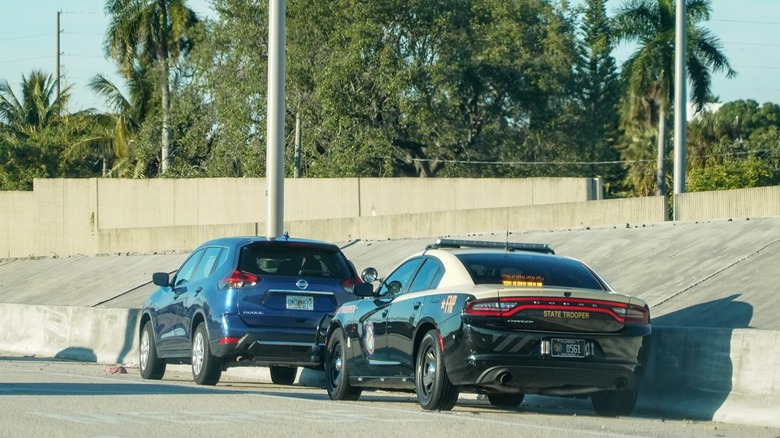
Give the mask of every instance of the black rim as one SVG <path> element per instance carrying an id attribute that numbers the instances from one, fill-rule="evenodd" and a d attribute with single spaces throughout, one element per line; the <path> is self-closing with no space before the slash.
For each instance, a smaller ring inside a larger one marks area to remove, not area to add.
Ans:
<path id="1" fill-rule="evenodd" d="M 436 353 L 432 345 L 429 342 L 421 353 L 421 358 L 419 362 L 418 370 L 420 379 L 419 378 L 420 383 L 419 387 L 421 394 L 425 399 L 429 399 L 430 397 L 435 380 L 436 372 Z"/>
<path id="2" fill-rule="evenodd" d="M 330 387 L 334 389 L 338 387 L 341 375 L 342 362 L 342 358 L 340 352 L 340 344 L 337 340 L 333 345 L 331 351 L 329 365 L 329 371 L 328 371 Z"/>

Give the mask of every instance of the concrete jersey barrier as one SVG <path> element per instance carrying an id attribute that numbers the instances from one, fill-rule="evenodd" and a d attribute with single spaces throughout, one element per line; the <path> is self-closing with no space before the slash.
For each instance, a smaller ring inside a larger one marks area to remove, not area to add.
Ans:
<path id="1" fill-rule="evenodd" d="M 780 331 L 745 329 L 717 329 L 657 327 L 651 336 L 651 354 L 643 380 L 637 409 L 673 418 L 686 418 L 775 427 L 780 427 L 780 366 L 780 354 L 775 347 L 780 344 Z M 0 351 L 44 358 L 54 358 L 110 364 L 135 364 L 138 360 L 137 324 L 140 310 L 126 309 L 0 304 Z M 301 374 L 298 384 L 318 384 L 322 379 Z"/>

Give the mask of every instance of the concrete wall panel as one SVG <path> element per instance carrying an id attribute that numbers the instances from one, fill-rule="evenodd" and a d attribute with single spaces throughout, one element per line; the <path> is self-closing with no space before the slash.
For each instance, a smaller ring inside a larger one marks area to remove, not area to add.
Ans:
<path id="1" fill-rule="evenodd" d="M 0 192 L 0 258 L 10 258 L 29 257 L 35 254 L 36 249 L 32 244 L 37 237 L 38 210 L 34 192 L 9 191 L 11 192 Z"/>
<path id="2" fill-rule="evenodd" d="M 724 191 L 686 193 L 677 195 L 676 206 L 678 210 L 677 215 L 678 220 L 689 221 L 719 219 L 780 216 L 780 186 L 754 188 Z"/>
<path id="3" fill-rule="evenodd" d="M 356 217 L 360 215 L 360 194 L 359 180 L 355 178 L 338 178 L 334 179 L 286 179 L 284 183 L 285 192 L 284 209 L 285 219 L 294 220 L 308 220 L 315 219 Z M 266 217 L 255 219 L 265 221 Z"/>
<path id="4" fill-rule="evenodd" d="M 254 236 L 264 232 L 263 224 L 257 223 L 239 224 L 166 227 L 151 227 L 143 228 L 103 230 L 99 231 L 99 239 L 98 254 L 137 253 L 147 253 L 181 251 L 190 251 L 205 241 L 221 237 L 236 236 Z"/>
<path id="5" fill-rule="evenodd" d="M 90 254 L 95 252 L 95 243 L 94 234 L 96 229 L 94 212 L 98 208 L 94 196 L 96 180 L 83 179 L 79 180 L 45 179 L 35 179 L 34 184 L 34 190 L 37 207 L 37 213 L 36 217 L 38 228 L 34 238 L 30 243 L 35 245 L 35 254 L 45 256 L 57 256 L 77 254 Z"/>
<path id="6" fill-rule="evenodd" d="M 175 180 L 163 179 L 143 180 L 99 179 L 97 191 L 98 207 L 98 230 L 161 226 L 162 227 L 175 225 L 173 210 L 175 195 Z"/>

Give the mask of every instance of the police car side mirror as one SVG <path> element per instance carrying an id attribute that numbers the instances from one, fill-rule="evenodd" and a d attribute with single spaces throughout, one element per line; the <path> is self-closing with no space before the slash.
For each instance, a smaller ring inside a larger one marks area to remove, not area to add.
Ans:
<path id="1" fill-rule="evenodd" d="M 378 278 L 378 273 L 376 269 L 372 267 L 371 267 L 364 269 L 361 274 L 361 279 L 366 283 L 371 283 L 377 280 Z"/>
<path id="2" fill-rule="evenodd" d="M 353 291 L 356 296 L 363 297 L 369 297 L 374 296 L 374 286 L 370 283 L 358 283 L 353 286 Z"/>
<path id="3" fill-rule="evenodd" d="M 158 286 L 165 287 L 170 285 L 170 281 L 169 274 L 166 272 L 156 272 L 158 273 L 153 273 L 152 278 L 153 284 L 157 285 Z"/>

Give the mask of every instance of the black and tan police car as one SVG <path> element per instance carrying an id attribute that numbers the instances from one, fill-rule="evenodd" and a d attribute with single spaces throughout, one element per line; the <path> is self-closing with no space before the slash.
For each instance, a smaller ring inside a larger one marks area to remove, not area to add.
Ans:
<path id="1" fill-rule="evenodd" d="M 590 397 L 596 413 L 608 416 L 631 414 L 638 392 L 638 376 L 648 347 L 643 348 L 651 331 L 649 308 L 641 299 L 615 292 L 595 271 L 576 259 L 556 255 L 549 245 L 440 239 L 404 261 L 375 287 L 370 283 L 378 280 L 376 270 L 369 268 L 362 272 L 365 283 L 356 285 L 355 294 L 364 298 L 341 305 L 327 326 L 325 365 L 328 393 L 333 400 L 357 400 L 364 388 L 415 391 L 422 408 L 429 410 L 452 410 L 461 392 L 483 394 L 492 405 L 508 407 L 521 405 L 525 394 Z"/>

